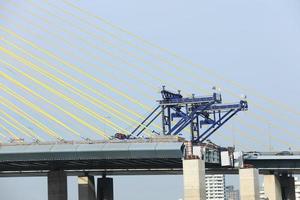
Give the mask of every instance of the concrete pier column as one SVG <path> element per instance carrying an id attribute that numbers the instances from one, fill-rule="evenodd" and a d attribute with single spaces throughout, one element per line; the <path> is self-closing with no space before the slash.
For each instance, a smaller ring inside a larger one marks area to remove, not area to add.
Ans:
<path id="1" fill-rule="evenodd" d="M 95 185 L 94 176 L 86 176 L 84 177 L 78 177 L 78 199 L 81 200 L 96 200 Z"/>
<path id="2" fill-rule="evenodd" d="M 295 200 L 295 180 L 293 176 L 290 176 L 286 174 L 283 175 L 279 177 L 279 178 L 281 186 L 282 195 L 282 199 L 287 200 Z"/>
<path id="3" fill-rule="evenodd" d="M 62 170 L 58 170 L 54 171 L 50 171 L 48 174 L 48 200 L 66 200 L 68 199 L 67 188 L 67 177 L 66 173 Z"/>
<path id="4" fill-rule="evenodd" d="M 259 174 L 257 169 L 251 168 L 245 168 L 239 170 L 240 188 L 240 194 L 241 200 L 259 200 Z"/>
<path id="5" fill-rule="evenodd" d="M 270 200 L 282 200 L 281 184 L 280 183 L 279 177 L 276 175 L 264 175 L 264 187 L 265 197 L 269 199 Z"/>
<path id="6" fill-rule="evenodd" d="M 186 159 L 184 160 L 183 161 L 183 171 L 184 191 L 184 200 L 204 200 L 206 199 L 206 195 L 205 174 L 205 161 L 200 159 Z"/>
<path id="7" fill-rule="evenodd" d="M 102 178 L 98 178 L 97 185 L 97 200 L 112 200 L 114 199 L 113 188 L 113 180 L 112 178 L 108 178 L 104 177 Z"/>

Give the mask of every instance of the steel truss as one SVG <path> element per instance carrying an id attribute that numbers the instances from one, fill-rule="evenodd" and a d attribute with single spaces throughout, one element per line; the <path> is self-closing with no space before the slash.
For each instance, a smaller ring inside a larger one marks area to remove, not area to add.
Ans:
<path id="1" fill-rule="evenodd" d="M 222 102 L 222 98 L 221 94 L 215 92 L 211 95 L 198 97 L 194 95 L 191 97 L 184 97 L 179 93 L 181 92 L 175 93 L 166 90 L 164 86 L 161 92 L 162 99 L 157 101 L 159 104 L 131 134 L 131 136 L 139 137 L 147 127 L 161 115 L 162 123 L 162 132 L 152 131 L 160 135 L 181 135 L 183 131 L 186 127 L 190 126 L 190 139 L 195 143 L 202 143 L 240 111 L 246 111 L 248 108 L 248 104 L 246 100 L 242 100 L 238 103 L 224 104 Z"/>

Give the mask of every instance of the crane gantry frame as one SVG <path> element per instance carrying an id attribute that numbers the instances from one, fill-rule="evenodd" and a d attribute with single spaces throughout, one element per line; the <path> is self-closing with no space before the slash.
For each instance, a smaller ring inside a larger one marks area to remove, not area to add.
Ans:
<path id="1" fill-rule="evenodd" d="M 179 93 L 181 92 L 175 93 L 168 91 L 164 85 L 161 91 L 162 99 L 158 101 L 159 105 L 147 116 L 143 122 L 132 131 L 130 137 L 140 137 L 140 136 L 148 126 L 160 116 L 162 119 L 162 132 L 160 133 L 153 130 L 153 132 L 159 135 L 181 135 L 183 130 L 188 126 L 190 126 L 190 140 L 194 143 L 202 143 L 240 111 L 246 111 L 248 108 L 248 104 L 246 100 L 240 100 L 238 103 L 222 104 L 222 97 L 220 93 L 215 92 L 211 95 L 205 96 L 198 96 L 192 95 L 192 97 L 184 97 Z M 201 132 L 205 125 L 207 128 Z"/>

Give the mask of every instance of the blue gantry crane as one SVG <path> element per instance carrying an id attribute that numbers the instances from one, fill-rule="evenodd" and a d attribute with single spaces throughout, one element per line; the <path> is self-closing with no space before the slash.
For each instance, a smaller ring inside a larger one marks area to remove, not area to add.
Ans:
<path id="1" fill-rule="evenodd" d="M 176 93 L 166 90 L 165 85 L 161 91 L 162 99 L 158 101 L 159 105 L 147 116 L 143 122 L 132 131 L 130 137 L 140 137 L 148 126 L 160 116 L 162 120 L 162 132 L 152 131 L 159 135 L 181 135 L 184 129 L 189 126 L 190 128 L 190 140 L 194 143 L 202 143 L 240 111 L 246 111 L 248 108 L 248 104 L 246 100 L 240 100 L 238 103 L 222 104 L 222 97 L 220 93 L 215 92 L 211 95 L 207 96 L 198 96 L 192 95 L 192 97 L 183 97 L 180 92 Z"/>

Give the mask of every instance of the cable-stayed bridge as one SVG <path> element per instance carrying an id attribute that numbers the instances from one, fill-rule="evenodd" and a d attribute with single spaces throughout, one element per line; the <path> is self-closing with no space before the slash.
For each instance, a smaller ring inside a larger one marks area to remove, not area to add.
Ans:
<path id="1" fill-rule="evenodd" d="M 292 126 L 298 124 L 294 117 L 287 117 L 280 112 L 281 108 L 291 116 L 299 116 L 299 111 L 285 104 L 242 86 L 205 67 L 196 64 L 168 50 L 151 43 L 72 3 L 65 0 L 58 4 L 48 1 L 44 4 L 29 0 L 28 5 L 33 8 L 17 14 L 26 23 L 0 24 L 1 78 L 0 124 L 1 128 L 0 166 L 1 176 L 26 176 L 47 175 L 49 182 L 49 199 L 66 199 L 66 177 L 71 174 L 90 177 L 84 184 L 80 183 L 80 188 L 91 192 L 86 183 L 94 182 L 91 176 L 103 175 L 99 180 L 98 199 L 112 199 L 112 179 L 105 177 L 109 175 L 128 174 L 184 174 L 185 199 L 204 199 L 203 191 L 204 165 L 208 173 L 240 173 L 241 181 L 249 188 L 254 188 L 252 196 L 256 197 L 258 192 L 256 187 L 258 172 L 272 176 L 274 181 L 265 182 L 278 190 L 280 183 L 290 182 L 291 175 L 299 172 L 298 134 L 268 118 L 271 116 Z M 259 138 L 242 129 L 237 131 L 240 135 L 239 139 L 247 144 L 234 143 L 239 152 L 232 148 L 226 148 L 211 143 L 208 139 L 212 138 L 231 142 L 231 138 L 221 132 L 232 117 L 239 118 L 238 125 L 266 136 Z M 205 90 L 201 85 L 215 85 L 210 77 L 216 78 L 231 86 L 221 89 L 237 103 L 224 103 L 218 87 L 214 87 L 212 91 Z M 251 119 L 236 116 L 239 112 L 248 110 L 248 100 L 231 90 L 232 86 L 254 96 L 259 100 L 251 99 L 249 111 L 245 112 Z M 278 150 L 272 153 L 262 153 L 256 149 L 258 144 L 266 148 L 266 140 L 271 145 L 275 142 L 289 151 Z M 11 1 L 4 11 L 13 13 L 18 1 Z M 277 133 L 266 133 L 260 124 L 273 126 Z M 54 46 L 42 44 L 49 39 L 60 42 Z M 188 94 L 184 91 L 176 91 L 180 88 L 187 89 L 203 94 Z M 154 95 L 160 89 L 161 96 L 156 105 Z M 48 28 L 51 23 L 60 27 L 58 32 Z M 74 41 L 79 44 L 73 51 Z M 253 112 L 254 108 L 265 114 Z M 288 189 L 281 189 L 283 196 Z M 259 102 L 265 101 L 271 108 Z M 166 84 L 169 89 L 159 87 Z M 245 148 L 253 150 L 247 153 Z M 87 198 L 84 194 L 81 199 Z"/>
<path id="2" fill-rule="evenodd" d="M 37 144 L 35 143 L 14 145 L 10 144 L 2 146 L 0 151 L 1 159 L 1 171 L 0 176 L 6 177 L 17 176 L 45 176 L 49 171 L 58 169 L 65 170 L 69 175 L 84 176 L 88 174 L 101 176 L 106 175 L 141 175 L 182 174 L 182 159 L 186 156 L 185 145 L 182 140 L 170 137 L 159 137 L 150 139 L 139 139 L 123 141 L 117 141 L 105 142 L 103 141 L 63 143 L 47 143 Z M 260 174 L 284 173 L 287 174 L 299 174 L 300 168 L 300 152 L 290 152 L 290 155 L 284 155 L 280 152 L 244 152 L 237 156 L 227 159 L 225 164 L 224 161 L 227 157 L 221 156 L 220 149 L 210 148 L 209 146 L 205 146 L 204 158 L 206 166 L 206 173 L 225 174 L 237 174 L 241 165 L 254 167 L 260 170 Z M 221 152 L 229 152 L 224 148 Z"/>

